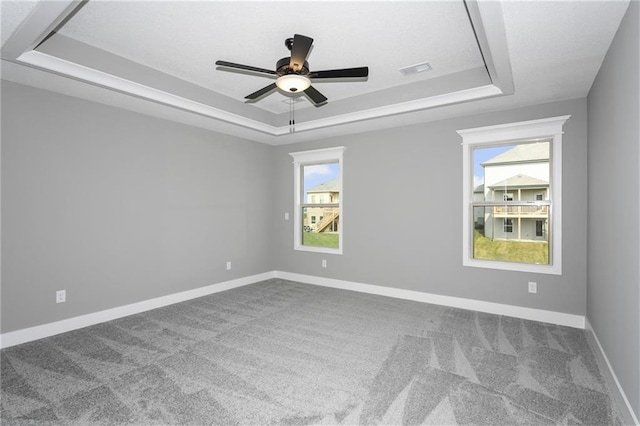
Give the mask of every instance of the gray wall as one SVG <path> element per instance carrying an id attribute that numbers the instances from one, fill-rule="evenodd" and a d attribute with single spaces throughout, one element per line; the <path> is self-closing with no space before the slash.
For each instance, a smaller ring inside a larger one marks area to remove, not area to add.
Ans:
<path id="1" fill-rule="evenodd" d="M 438 294 L 584 315 L 586 308 L 587 109 L 586 100 L 582 99 L 467 117 L 280 147 L 276 149 L 275 163 L 276 269 L 292 272 Z M 557 116 L 566 114 L 573 116 L 565 125 L 563 164 L 563 210 L 563 276 L 556 276 L 462 267 L 462 156 L 461 139 L 456 130 L 461 129 Z M 344 156 L 344 255 L 326 255 L 293 250 L 293 222 L 284 220 L 284 212 L 293 212 L 293 165 L 289 152 L 343 145 L 347 147 Z M 538 295 L 527 293 L 527 281 L 537 281 Z M 321 259 L 328 259 L 328 269 L 321 268 Z"/>
<path id="2" fill-rule="evenodd" d="M 279 270 L 583 315 L 586 307 L 586 100 L 575 100 L 275 148 L 11 83 L 3 83 L 2 170 L 2 333 L 271 270 Z M 458 129 L 542 118 L 572 114 L 564 129 L 564 275 L 554 276 L 461 267 L 461 200 L 462 154 Z M 292 160 L 288 152 L 345 144 L 345 255 L 334 256 L 292 251 L 293 221 L 284 221 L 284 212 L 292 212 L 293 197 Z M 67 289 L 67 304 L 54 304 L 57 289 Z M 538 295 L 527 294 L 527 281 L 538 281 Z M 232 271 L 224 270 L 226 260 L 234 261 Z M 323 258 L 328 259 L 328 269 L 320 268 Z"/>
<path id="3" fill-rule="evenodd" d="M 270 250 L 272 151 L 271 147 L 117 109 L 2 81 L 2 333 L 7 332 L 272 270 Z M 67 303 L 55 304 L 55 290 L 67 289 Z M 227 259 L 233 262 L 231 272 L 225 269 Z"/>
<path id="4" fill-rule="evenodd" d="M 640 162 L 640 133 L 639 129 L 640 111 L 640 58 L 640 2 L 632 1 L 612 44 L 588 97 L 589 142 L 588 153 L 589 181 L 588 232 L 589 230 L 587 316 L 636 414 L 640 414 L 640 223 L 640 176 L 638 169 Z"/>

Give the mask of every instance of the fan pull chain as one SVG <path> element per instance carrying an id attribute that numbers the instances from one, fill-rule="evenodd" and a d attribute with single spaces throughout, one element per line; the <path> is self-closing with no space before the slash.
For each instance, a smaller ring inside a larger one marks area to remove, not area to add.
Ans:
<path id="1" fill-rule="evenodd" d="M 290 96 L 290 103 L 289 101 L 290 109 L 290 117 L 289 124 L 290 126 L 289 133 L 295 133 L 295 113 L 294 98 Z"/>

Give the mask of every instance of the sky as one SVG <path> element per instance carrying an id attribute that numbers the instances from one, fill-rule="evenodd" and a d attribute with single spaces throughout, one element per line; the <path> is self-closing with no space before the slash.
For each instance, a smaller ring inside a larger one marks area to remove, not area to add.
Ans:
<path id="1" fill-rule="evenodd" d="M 473 149 L 473 163 L 474 185 L 474 189 L 479 185 L 484 183 L 484 168 L 480 164 L 514 147 L 512 144 L 507 146 L 487 147 Z"/>
<path id="2" fill-rule="evenodd" d="M 306 191 L 313 187 L 325 182 L 329 181 L 339 176 L 339 163 L 331 163 L 329 164 L 310 165 L 304 166 L 304 193 L 306 198 Z"/>

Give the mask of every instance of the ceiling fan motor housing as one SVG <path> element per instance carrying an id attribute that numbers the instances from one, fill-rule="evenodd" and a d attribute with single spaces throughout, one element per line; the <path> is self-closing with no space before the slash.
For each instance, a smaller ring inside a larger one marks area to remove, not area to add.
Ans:
<path id="1" fill-rule="evenodd" d="M 305 61 L 303 67 L 297 72 L 293 70 L 290 66 L 290 57 L 286 57 L 279 60 L 276 64 L 276 75 L 280 76 L 290 74 L 294 74 L 305 75 L 309 74 L 309 65 L 307 61 Z"/>
<path id="2" fill-rule="evenodd" d="M 324 105 L 327 101 L 326 97 L 311 85 L 311 79 L 339 79 L 364 78 L 368 76 L 368 67 L 337 69 L 310 72 L 309 64 L 306 60 L 312 47 L 313 39 L 296 33 L 293 38 L 285 39 L 285 45 L 291 52 L 290 56 L 277 61 L 275 71 L 257 67 L 218 60 L 215 65 L 263 74 L 277 77 L 275 82 L 246 96 L 249 101 L 254 101 L 278 89 L 285 92 L 292 93 L 304 92 L 315 107 Z"/>

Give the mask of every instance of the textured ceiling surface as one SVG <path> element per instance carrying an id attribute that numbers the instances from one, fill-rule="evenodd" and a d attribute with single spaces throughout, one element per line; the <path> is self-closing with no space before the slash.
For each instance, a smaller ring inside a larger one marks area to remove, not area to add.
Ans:
<path id="1" fill-rule="evenodd" d="M 386 1 L 121 1 L 99 0 L 20 1 L 2 0 L 2 78 L 147 114 L 271 144 L 281 144 L 474 113 L 586 96 L 628 5 L 630 0 L 580 1 Z M 296 104 L 299 132 L 290 135 L 286 130 L 289 97 L 277 91 L 254 103 L 245 103 L 244 96 L 273 82 L 270 76 L 216 69 L 215 60 L 224 60 L 273 70 L 278 59 L 289 56 L 283 41 L 297 33 L 315 38 L 308 60 L 311 70 L 370 66 L 367 81 L 317 81 L 312 84 L 330 99 L 328 104 L 315 109 L 302 95 Z M 428 72 L 406 76 L 398 69 L 427 61 L 434 68 Z"/>
<path id="2" fill-rule="evenodd" d="M 28 17 L 32 10 L 36 7 L 37 2 L 35 1 L 11 0 L 2 0 L 0 3 L 0 11 L 2 14 L 2 21 L 0 27 L 1 41 L 4 46 L 4 44 L 12 33 L 23 20 Z"/>
<path id="3" fill-rule="evenodd" d="M 216 71 L 214 63 L 217 59 L 275 70 L 275 61 L 290 55 L 283 41 L 297 33 L 314 38 L 314 47 L 308 58 L 312 70 L 318 70 L 370 66 L 370 76 L 366 82 L 315 82 L 315 86 L 332 101 L 482 66 L 482 62 L 463 2 L 409 2 L 401 4 L 386 2 L 248 2 L 240 5 L 236 2 L 96 2 L 90 1 L 60 29 L 61 34 L 241 101 L 246 95 L 270 83 L 270 78 L 225 71 Z M 272 112 L 284 112 L 289 107 L 280 101 L 287 99 L 279 93 L 254 104 Z M 404 77 L 397 69 L 426 61 L 430 62 L 433 71 Z"/>

